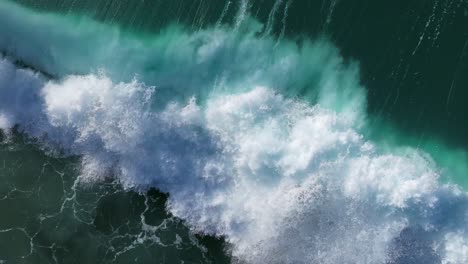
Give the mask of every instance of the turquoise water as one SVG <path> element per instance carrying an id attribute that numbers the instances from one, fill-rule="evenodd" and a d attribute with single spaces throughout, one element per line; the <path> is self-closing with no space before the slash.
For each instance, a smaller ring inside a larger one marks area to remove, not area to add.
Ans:
<path id="1" fill-rule="evenodd" d="M 2 131 L 0 150 L 0 211 L 0 261 L 11 263 L 467 263 L 467 164 L 464 92 L 465 79 L 468 7 L 465 1 L 395 1 L 381 4 L 374 1 L 194 1 L 188 4 L 177 1 L 22 1 L 0 3 L 0 127 Z"/>

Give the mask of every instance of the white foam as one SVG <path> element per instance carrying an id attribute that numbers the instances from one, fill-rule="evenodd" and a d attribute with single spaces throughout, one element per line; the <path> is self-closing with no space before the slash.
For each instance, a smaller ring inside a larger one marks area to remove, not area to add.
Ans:
<path id="1" fill-rule="evenodd" d="M 276 262 L 285 263 L 310 262 L 327 263 L 383 263 L 393 258 L 404 262 L 405 251 L 401 247 L 401 234 L 418 234 L 411 237 L 416 242 L 427 235 L 435 246 L 421 247 L 426 252 L 439 254 L 445 263 L 464 263 L 466 252 L 466 195 L 454 187 L 439 185 L 437 168 L 426 154 L 410 149 L 405 154 L 383 153 L 371 142 L 366 141 L 353 127 L 353 122 L 345 115 L 341 115 L 317 105 L 311 107 L 304 103 L 285 98 L 266 87 L 253 87 L 247 92 L 235 94 L 213 94 L 202 107 L 193 98 L 185 104 L 170 103 L 161 111 L 153 111 L 151 103 L 158 95 L 154 88 L 146 86 L 136 81 L 129 83 L 115 83 L 104 75 L 71 76 L 60 82 L 45 82 L 36 103 L 29 101 L 32 108 L 41 107 L 39 112 L 14 111 L 15 105 L 2 105 L 2 111 L 15 114 L 23 113 L 23 118 L 15 120 L 36 136 L 38 127 L 45 133 L 53 136 L 45 139 L 83 156 L 83 180 L 98 183 L 104 177 L 117 177 L 125 188 L 143 190 L 154 186 L 170 194 L 168 207 L 172 213 L 183 219 L 196 231 L 224 236 L 233 246 L 233 255 L 251 263 Z M 458 201 L 461 205 L 453 212 L 459 217 L 441 222 L 443 207 Z M 16 70 L 26 84 L 41 82 L 39 77 L 26 71 Z M 1 81 L 0 92 L 14 94 L 18 91 Z M 31 120 L 40 125 L 33 128 L 26 124 Z M 21 103 L 25 94 L 15 94 Z M 404 230 L 422 230 L 408 233 Z M 2 61 L 3 68 L 9 62 Z"/>
<path id="2" fill-rule="evenodd" d="M 445 246 L 446 256 L 443 261 L 442 264 L 459 263 L 468 263 L 468 241 L 466 241 L 466 235 L 462 234 L 454 233 L 447 233 L 444 237 L 446 242 Z"/>
<path id="3" fill-rule="evenodd" d="M 4 130 L 8 130 L 13 127 L 13 125 L 11 121 L 10 122 L 11 117 L 10 119 L 6 114 L 2 113 L 0 115 L 0 129 Z"/>

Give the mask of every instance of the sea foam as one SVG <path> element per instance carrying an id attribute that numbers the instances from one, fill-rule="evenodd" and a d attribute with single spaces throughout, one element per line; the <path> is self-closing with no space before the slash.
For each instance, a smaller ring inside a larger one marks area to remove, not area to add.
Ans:
<path id="1" fill-rule="evenodd" d="M 46 81 L 27 70 L 16 70 L 10 62 L 2 60 L 2 79 L 0 92 L 16 99 L 17 105 L 1 103 L 2 118 L 16 117 L 4 123 L 18 123 L 30 134 L 43 136 L 42 141 L 82 156 L 82 182 L 98 184 L 105 177 L 116 177 L 125 188 L 143 191 L 154 186 L 169 194 L 168 209 L 196 231 L 225 237 L 232 245 L 232 254 L 242 260 L 254 263 L 264 262 L 375 263 L 405 263 L 409 259 L 419 259 L 431 254 L 433 263 L 439 258 L 447 263 L 463 263 L 467 260 L 464 254 L 454 248 L 466 248 L 466 194 L 455 187 L 438 183 L 439 172 L 429 156 L 410 148 L 405 155 L 380 152 L 378 147 L 353 129 L 353 119 L 324 108 L 319 104 L 312 106 L 296 100 L 288 99 L 266 87 L 253 87 L 246 92 L 210 96 L 204 105 L 198 105 L 195 97 L 185 103 L 170 102 L 160 111 L 151 110 L 152 98 L 158 96 L 154 89 L 136 81 L 128 83 L 114 83 L 104 75 L 70 76 L 61 81 Z M 15 109 L 24 104 L 35 110 L 29 112 Z M 23 93 L 27 87 L 34 90 Z"/>

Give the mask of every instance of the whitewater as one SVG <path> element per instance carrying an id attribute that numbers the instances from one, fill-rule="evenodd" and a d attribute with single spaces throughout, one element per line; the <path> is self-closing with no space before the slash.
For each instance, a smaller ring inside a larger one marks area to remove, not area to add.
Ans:
<path id="1" fill-rule="evenodd" d="M 421 149 L 403 146 L 383 147 L 367 138 L 366 89 L 360 85 L 358 63 L 344 61 L 332 43 L 326 39 L 279 39 L 261 32 L 265 26 L 248 16 L 247 0 L 234 26 L 220 24 L 191 32 L 179 26 L 170 26 L 156 35 L 136 34 L 80 16 L 65 16 L 31 11 L 7 2 L 0 3 L 0 49 L 3 53 L 0 63 L 0 127 L 7 138 L 14 127 L 34 138 L 48 155 L 79 156 L 81 165 L 78 185 L 96 185 L 113 178 L 125 189 L 141 192 L 154 188 L 168 194 L 167 209 L 195 232 L 225 238 L 229 245 L 228 252 L 241 263 L 468 263 L 468 195 L 460 186 L 440 181 L 441 177 L 455 177 Z"/>

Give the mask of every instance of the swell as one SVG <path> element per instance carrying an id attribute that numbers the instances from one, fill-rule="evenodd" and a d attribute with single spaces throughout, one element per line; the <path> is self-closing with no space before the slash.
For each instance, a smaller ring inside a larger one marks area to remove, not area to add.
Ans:
<path id="1" fill-rule="evenodd" d="M 185 221 L 194 231 L 224 237 L 233 247 L 232 254 L 241 261 L 256 263 L 407 263 L 413 261 L 428 263 L 465 263 L 467 243 L 467 195 L 459 187 L 437 181 L 445 173 L 427 153 L 411 147 L 401 148 L 381 146 L 367 139 L 362 131 L 368 129 L 364 89 L 360 86 L 357 66 L 344 64 L 337 50 L 326 40 L 281 41 L 257 34 L 262 25 L 245 15 L 235 30 L 221 26 L 192 32 L 173 26 L 155 36 L 139 36 L 122 32 L 118 28 L 97 23 L 86 18 L 34 13 L 4 1 L 0 6 L 1 48 L 12 56 L 58 77 L 55 81 L 27 69 L 19 69 L 6 58 L 0 61 L 0 125 L 6 132 L 15 123 L 45 146 L 81 156 L 81 183 L 98 184 L 110 177 L 117 180 L 124 188 L 140 191 L 155 187 L 169 194 L 168 210 Z"/>

